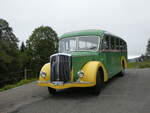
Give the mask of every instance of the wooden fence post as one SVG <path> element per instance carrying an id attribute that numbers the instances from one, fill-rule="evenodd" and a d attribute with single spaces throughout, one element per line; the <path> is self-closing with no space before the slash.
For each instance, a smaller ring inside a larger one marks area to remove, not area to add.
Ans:
<path id="1" fill-rule="evenodd" d="M 25 66 L 24 75 L 24 79 L 27 80 L 27 70 Z"/>

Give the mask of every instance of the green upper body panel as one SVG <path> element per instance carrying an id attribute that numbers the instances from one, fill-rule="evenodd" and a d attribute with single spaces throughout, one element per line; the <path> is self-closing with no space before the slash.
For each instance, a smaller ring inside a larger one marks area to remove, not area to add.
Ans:
<path id="1" fill-rule="evenodd" d="M 102 30 L 98 30 L 92 29 L 90 30 L 85 30 L 70 32 L 66 33 L 60 36 L 59 39 L 70 37 L 81 36 L 86 36 L 93 35 L 100 36 L 104 34 L 106 32 Z"/>

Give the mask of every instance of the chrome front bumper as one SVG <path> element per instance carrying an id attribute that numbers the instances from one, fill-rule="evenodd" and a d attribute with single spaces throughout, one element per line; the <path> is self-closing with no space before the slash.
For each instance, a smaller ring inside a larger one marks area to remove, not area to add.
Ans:
<path id="1" fill-rule="evenodd" d="M 70 84 L 92 84 L 93 82 L 79 81 L 74 82 L 70 82 L 64 83 L 60 81 L 52 81 L 54 82 L 46 81 L 37 81 L 37 83 L 50 83 L 55 85 L 59 85 Z"/>

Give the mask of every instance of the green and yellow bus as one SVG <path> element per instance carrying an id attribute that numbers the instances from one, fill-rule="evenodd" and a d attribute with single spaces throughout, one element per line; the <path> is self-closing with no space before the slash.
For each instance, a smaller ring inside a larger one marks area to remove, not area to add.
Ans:
<path id="1" fill-rule="evenodd" d="M 121 38 L 110 33 L 102 30 L 80 30 L 82 31 L 69 32 L 62 35 L 59 40 L 59 53 L 54 54 L 50 56 L 50 62 L 45 64 L 42 68 L 40 74 L 39 78 L 38 85 L 48 87 L 48 91 L 52 94 L 56 92 L 57 89 L 62 89 L 74 87 L 91 87 L 93 93 L 97 95 L 101 92 L 101 88 L 102 88 L 105 82 L 106 82 L 112 77 L 119 73 L 123 76 L 125 71 L 125 69 L 127 66 L 127 45 L 126 41 Z"/>

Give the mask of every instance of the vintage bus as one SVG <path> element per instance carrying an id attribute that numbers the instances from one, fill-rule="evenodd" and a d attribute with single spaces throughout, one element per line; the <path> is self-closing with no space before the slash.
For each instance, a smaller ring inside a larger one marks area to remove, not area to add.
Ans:
<path id="1" fill-rule="evenodd" d="M 49 93 L 53 94 L 55 93 L 57 89 L 62 89 L 74 87 L 91 87 L 91 91 L 96 95 L 97 95 L 101 92 L 101 88 L 102 88 L 105 82 L 106 82 L 112 77 L 119 73 L 123 76 L 125 71 L 125 69 L 127 66 L 127 45 L 126 41 L 119 37 L 108 32 L 101 30 L 80 30 L 82 31 L 69 32 L 62 35 L 59 40 L 59 53 L 54 54 L 50 56 L 50 62 L 45 64 L 42 68 L 40 74 L 38 84 L 40 86 L 44 86 L 48 87 L 48 89 Z"/>

